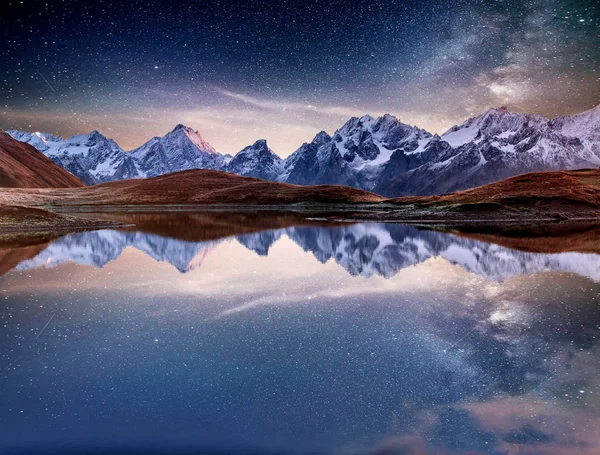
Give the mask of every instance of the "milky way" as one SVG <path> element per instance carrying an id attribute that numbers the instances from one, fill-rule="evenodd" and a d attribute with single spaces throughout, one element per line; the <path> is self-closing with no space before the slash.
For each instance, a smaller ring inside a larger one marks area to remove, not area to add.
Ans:
<path id="1" fill-rule="evenodd" d="M 2 38 L 0 127 L 44 131 L 66 136 L 98 129 L 127 149 L 138 146 L 150 136 L 166 134 L 178 122 L 195 128 L 222 153 L 233 153 L 262 137 L 279 155 L 286 156 L 323 128 L 331 133 L 353 115 L 393 113 L 403 121 L 437 133 L 490 107 L 504 105 L 511 109 L 551 116 L 573 114 L 600 104 L 600 8 L 595 1 L 469 1 L 451 0 L 422 2 L 378 1 L 242 1 L 163 2 L 12 0 L 3 2 L 0 32 Z"/>

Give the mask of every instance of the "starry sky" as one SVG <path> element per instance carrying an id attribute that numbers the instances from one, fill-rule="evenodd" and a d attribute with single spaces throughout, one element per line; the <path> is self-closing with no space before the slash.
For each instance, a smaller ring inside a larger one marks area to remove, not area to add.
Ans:
<path id="1" fill-rule="evenodd" d="M 128 2 L 107 0 L 3 0 L 0 24 L 3 56 L 0 60 L 0 127 L 42 131 L 68 136 L 97 129 L 128 150 L 140 145 L 152 136 L 165 134 L 179 122 L 193 127 L 221 153 L 233 153 L 263 137 L 275 152 L 285 157 L 323 128 L 331 134 L 352 116 L 391 114 L 436 134 L 490 107 L 504 106 L 524 112 L 553 116 L 578 113 L 600 104 L 600 7 L 595 0 L 501 1 L 436 0 L 428 1 L 371 0 L 295 1 L 229 0 Z"/>

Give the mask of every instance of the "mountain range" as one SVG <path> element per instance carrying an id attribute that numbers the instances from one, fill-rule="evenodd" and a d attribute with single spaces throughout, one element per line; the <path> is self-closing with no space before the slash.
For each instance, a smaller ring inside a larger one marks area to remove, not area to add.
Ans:
<path id="1" fill-rule="evenodd" d="M 54 241 L 34 257 L 23 261 L 16 266 L 16 270 L 27 270 L 39 267 L 50 267 L 69 262 L 101 268 L 121 255 L 126 247 L 132 247 L 144 252 L 157 261 L 165 261 L 184 274 L 200 266 L 205 258 L 223 241 L 237 240 L 241 245 L 265 257 L 274 243 L 285 235 L 305 251 L 312 253 L 317 260 L 322 263 L 332 260 L 353 276 L 371 277 L 376 275 L 389 278 L 405 268 L 413 266 L 435 257 L 439 257 L 470 272 L 489 280 L 504 280 L 518 275 L 552 271 L 576 273 L 596 281 L 600 281 L 600 255 L 575 252 L 565 252 L 550 254 L 521 251 L 490 243 L 440 232 L 421 230 L 411 226 L 385 223 L 370 223 L 331 227 L 290 227 L 201 242 L 187 241 L 148 233 L 107 230 L 71 234 Z"/>
<path id="2" fill-rule="evenodd" d="M 178 125 L 163 137 L 154 137 L 137 149 L 127 152 L 97 131 L 65 139 L 45 133 L 32 133 L 16 130 L 7 131 L 13 138 L 30 144 L 88 185 L 118 180 L 149 177 L 190 169 L 204 169 L 219 170 L 274 181 L 304 185 L 325 184 L 340 184 L 375 192 L 388 197 L 441 194 L 482 185 L 523 173 L 553 170 L 568 170 L 600 167 L 600 106 L 580 114 L 549 119 L 541 116 L 511 112 L 505 108 L 493 109 L 451 128 L 441 136 L 403 123 L 389 113 L 377 119 L 367 115 L 349 120 L 331 136 L 322 130 L 311 142 L 303 144 L 287 158 L 282 159 L 269 148 L 265 140 L 259 140 L 242 150 L 233 157 L 219 153 L 195 131 L 183 125 Z"/>

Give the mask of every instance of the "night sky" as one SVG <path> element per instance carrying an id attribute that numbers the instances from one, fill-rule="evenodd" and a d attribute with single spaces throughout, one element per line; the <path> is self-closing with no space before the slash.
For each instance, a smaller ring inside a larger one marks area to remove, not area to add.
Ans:
<path id="1" fill-rule="evenodd" d="M 194 127 L 222 153 L 234 153 L 258 139 L 266 138 L 274 151 L 285 157 L 322 128 L 331 133 L 351 116 L 393 114 L 403 121 L 438 133 L 490 107 L 505 105 L 512 109 L 551 116 L 577 113 L 600 104 L 600 5 L 595 1 L 471 1 L 451 0 L 408 2 L 390 0 L 318 1 L 151 1 L 63 1 L 3 0 L 0 26 L 2 41 L 0 65 L 0 127 L 49 132 L 66 136 L 98 129 L 128 150 L 154 136 L 165 134 L 179 122 Z"/>

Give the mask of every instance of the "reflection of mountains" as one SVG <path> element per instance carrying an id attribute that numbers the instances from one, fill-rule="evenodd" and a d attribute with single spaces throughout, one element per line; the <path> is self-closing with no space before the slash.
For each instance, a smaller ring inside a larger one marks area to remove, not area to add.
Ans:
<path id="1" fill-rule="evenodd" d="M 418 264 L 432 257 L 439 257 L 490 280 L 501 280 L 517 275 L 535 273 L 547 270 L 573 272 L 600 281 L 600 255 L 572 252 L 552 254 L 530 253 L 511 249 L 494 244 L 438 232 L 420 230 L 411 226 L 388 224 L 356 224 L 336 227 L 294 227 L 242 235 L 234 238 L 243 245 L 261 255 L 267 255 L 271 246 L 285 234 L 305 251 L 310 251 L 322 264 L 332 258 L 352 275 L 391 277 L 404 268 Z M 21 270 L 44 266 L 51 266 L 69 261 L 101 268 L 110 261 L 117 259 L 124 249 L 129 246 L 145 252 L 157 261 L 166 261 L 183 273 L 199 266 L 207 255 L 224 239 L 205 242 L 192 242 L 145 233 L 105 230 L 101 231 L 73 234 L 57 240 L 33 258 L 22 262 L 16 267 Z"/>
<path id="2" fill-rule="evenodd" d="M 156 235 L 134 232 L 103 230 L 102 231 L 86 232 L 69 235 L 56 240 L 34 258 L 21 262 L 15 269 L 22 270 L 44 266 L 50 267 L 64 263 L 69 262 L 101 268 L 111 261 L 116 260 L 126 247 L 132 247 L 146 253 L 157 261 L 165 261 L 177 268 L 181 272 L 186 272 L 199 266 L 210 252 L 219 242 L 189 242 Z"/>

